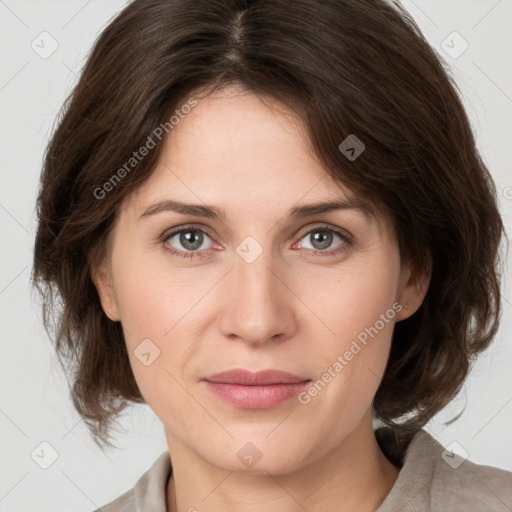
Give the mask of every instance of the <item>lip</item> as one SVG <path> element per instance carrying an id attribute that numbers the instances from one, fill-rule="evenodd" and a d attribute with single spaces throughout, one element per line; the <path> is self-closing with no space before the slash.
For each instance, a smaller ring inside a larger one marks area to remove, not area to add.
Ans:
<path id="1" fill-rule="evenodd" d="M 311 380 L 305 377 L 301 377 L 285 371 L 271 369 L 254 372 L 243 369 L 232 369 L 213 374 L 203 379 L 214 383 L 224 383 L 244 385 L 250 386 L 255 385 L 288 384 L 294 384 Z"/>
<path id="2" fill-rule="evenodd" d="M 261 409 L 275 407 L 295 396 L 304 389 L 311 379 L 298 376 L 288 372 L 273 369 L 254 372 L 243 369 L 235 369 L 221 372 L 206 377 L 202 380 L 210 391 L 227 402 L 238 407 L 252 409 Z"/>

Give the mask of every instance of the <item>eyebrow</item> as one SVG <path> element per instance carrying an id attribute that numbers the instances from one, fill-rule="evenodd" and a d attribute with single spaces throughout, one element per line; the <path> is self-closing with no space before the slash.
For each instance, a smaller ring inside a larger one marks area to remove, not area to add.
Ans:
<path id="1" fill-rule="evenodd" d="M 356 198 L 345 198 L 337 200 L 297 206 L 291 208 L 288 214 L 288 218 L 295 219 L 326 213 L 338 210 L 354 210 L 358 211 L 368 218 L 376 218 L 376 214 L 371 206 Z M 225 219 L 225 212 L 219 208 L 214 206 L 186 203 L 174 200 L 166 200 L 150 206 L 143 212 L 140 218 L 143 218 L 167 211 L 173 211 L 181 214 L 223 220 Z"/>

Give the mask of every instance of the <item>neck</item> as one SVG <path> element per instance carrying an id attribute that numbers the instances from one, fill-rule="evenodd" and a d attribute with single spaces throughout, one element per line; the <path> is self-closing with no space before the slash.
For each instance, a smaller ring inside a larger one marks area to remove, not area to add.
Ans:
<path id="1" fill-rule="evenodd" d="M 339 446 L 320 457 L 289 472 L 272 474 L 268 472 L 261 474 L 224 470 L 207 462 L 189 449 L 166 430 L 166 435 L 174 471 L 167 488 L 167 512 L 183 512 L 191 510 L 201 510 L 231 512 L 272 512 L 278 509 L 284 512 L 318 512 L 328 510 L 338 510 L 341 505 L 344 511 L 375 512 L 391 490 L 398 476 L 399 470 L 383 454 L 375 438 L 370 415 L 366 415 L 361 423 Z"/>

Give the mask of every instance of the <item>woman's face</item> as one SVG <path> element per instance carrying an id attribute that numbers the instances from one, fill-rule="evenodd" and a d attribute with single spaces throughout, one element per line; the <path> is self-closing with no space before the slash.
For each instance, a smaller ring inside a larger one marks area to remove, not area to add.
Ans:
<path id="1" fill-rule="evenodd" d="M 94 277 L 108 317 L 122 322 L 132 369 L 142 395 L 164 425 L 168 442 L 187 448 L 215 466 L 232 471 L 248 469 L 276 474 L 298 468 L 339 447 L 359 426 L 371 419 L 371 404 L 387 362 L 394 323 L 413 313 L 420 306 L 425 290 L 412 285 L 407 268 L 402 268 L 394 232 L 384 217 L 374 218 L 355 207 L 301 215 L 292 212 L 302 206 L 350 199 L 349 191 L 336 186 L 320 163 L 307 151 L 298 125 L 291 113 L 273 110 L 253 94 L 227 89 L 201 100 L 170 132 L 160 161 L 153 175 L 122 206 L 113 233 L 110 264 L 112 288 L 105 279 L 105 264 Z M 291 373 L 310 383 L 296 385 L 280 384 L 254 387 L 208 383 L 204 378 L 232 368 L 253 371 L 272 369 Z M 195 214 L 173 211 L 170 201 L 198 205 Z M 206 208 L 212 207 L 219 216 L 205 215 Z"/>

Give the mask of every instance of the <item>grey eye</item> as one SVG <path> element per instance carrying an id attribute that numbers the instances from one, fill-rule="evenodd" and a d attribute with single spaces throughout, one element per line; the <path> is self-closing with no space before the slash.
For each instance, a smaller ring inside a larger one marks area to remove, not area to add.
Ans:
<path id="1" fill-rule="evenodd" d="M 167 239 L 168 243 L 170 243 L 174 247 L 179 250 L 192 251 L 196 251 L 200 249 L 205 249 L 202 245 L 205 240 L 205 237 L 209 237 L 204 231 L 197 229 L 188 228 L 177 231 L 171 234 Z M 172 242 L 178 236 L 178 241 L 181 246 L 176 247 L 176 241 Z"/>

